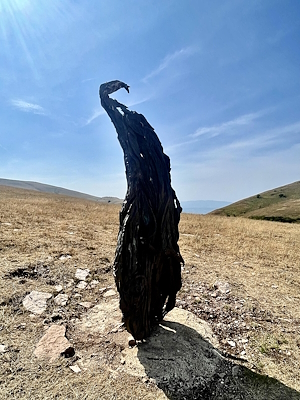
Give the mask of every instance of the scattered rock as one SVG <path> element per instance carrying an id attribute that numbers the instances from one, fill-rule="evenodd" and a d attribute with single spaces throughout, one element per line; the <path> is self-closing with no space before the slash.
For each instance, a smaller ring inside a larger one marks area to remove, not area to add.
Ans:
<path id="1" fill-rule="evenodd" d="M 53 288 L 57 291 L 55 292 L 61 292 L 63 289 L 62 285 L 57 285 Z"/>
<path id="2" fill-rule="evenodd" d="M 23 301 L 23 306 L 28 310 L 34 314 L 41 314 L 46 310 L 47 306 L 47 305 L 46 301 L 52 297 L 52 293 L 47 293 L 35 291 L 33 291 L 25 297 Z"/>
<path id="3" fill-rule="evenodd" d="M 78 298 L 82 297 L 82 295 L 78 293 L 76 293 L 75 295 L 74 293 L 74 298 Z"/>
<path id="4" fill-rule="evenodd" d="M 79 268 L 76 270 L 75 277 L 81 281 L 85 281 L 85 280 L 89 274 L 90 270 L 88 269 L 81 269 Z"/>
<path id="5" fill-rule="evenodd" d="M 59 260 L 63 260 L 61 261 L 72 258 L 72 256 L 67 254 L 68 255 L 61 255 L 59 259 Z"/>
<path id="6" fill-rule="evenodd" d="M 103 296 L 106 297 L 110 297 L 116 295 L 116 291 L 112 289 L 108 290 L 106 293 L 105 292 Z"/>
<path id="7" fill-rule="evenodd" d="M 69 367 L 73 372 L 77 373 L 81 372 L 81 369 L 78 367 L 80 366 L 74 365 Z"/>
<path id="8" fill-rule="evenodd" d="M 66 327 L 62 325 L 51 325 L 48 329 L 43 337 L 40 339 L 34 352 L 35 356 L 39 358 L 48 359 L 50 363 L 55 360 L 63 353 L 68 349 L 72 347 L 70 343 L 65 336 Z"/>
<path id="9" fill-rule="evenodd" d="M 214 287 L 220 291 L 220 292 L 224 294 L 229 293 L 231 289 L 229 284 L 228 282 L 224 282 L 216 281 L 214 285 Z"/>
<path id="10" fill-rule="evenodd" d="M 0 348 L 0 353 L 5 353 L 7 350 L 7 346 L 6 345 L 2 345 L 1 343 Z"/>
<path id="11" fill-rule="evenodd" d="M 236 343 L 235 342 L 231 340 L 227 340 L 227 343 L 232 347 L 236 347 Z"/>
<path id="12" fill-rule="evenodd" d="M 91 308 L 93 304 L 90 302 L 82 302 L 78 304 L 88 309 L 89 308 Z"/>
<path id="13" fill-rule="evenodd" d="M 26 328 L 26 323 L 22 323 L 16 327 L 16 329 L 21 330 L 25 330 Z"/>
<path id="14" fill-rule="evenodd" d="M 94 280 L 90 282 L 90 286 L 91 288 L 95 288 L 100 282 L 98 280 Z"/>
<path id="15" fill-rule="evenodd" d="M 85 289 L 87 285 L 88 284 L 84 281 L 80 281 L 77 285 L 76 287 L 79 289 Z"/>
<path id="16" fill-rule="evenodd" d="M 61 306 L 65 306 L 67 304 L 68 300 L 68 295 L 66 294 L 58 294 L 54 299 L 54 301 L 57 305 Z"/>

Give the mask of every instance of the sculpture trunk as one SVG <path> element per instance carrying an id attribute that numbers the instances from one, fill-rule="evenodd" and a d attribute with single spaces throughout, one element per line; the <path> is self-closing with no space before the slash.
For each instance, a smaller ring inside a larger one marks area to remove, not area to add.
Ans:
<path id="1" fill-rule="evenodd" d="M 134 338 L 140 340 L 149 336 L 152 326 L 163 318 L 163 316 L 175 306 L 176 295 L 181 286 L 181 267 L 183 260 L 179 251 L 178 241 L 179 237 L 178 226 L 182 209 L 174 191 L 171 186 L 170 169 L 170 161 L 168 156 L 164 154 L 161 144 L 154 130 L 142 114 L 128 110 L 126 106 L 108 96 L 120 88 L 125 88 L 129 93 L 129 86 L 119 81 L 113 81 L 101 85 L 99 92 L 102 106 L 106 111 L 115 127 L 124 155 L 127 183 L 127 192 L 120 215 L 120 226 L 114 264 L 114 273 L 116 285 L 120 296 L 120 307 L 125 325 Z"/>

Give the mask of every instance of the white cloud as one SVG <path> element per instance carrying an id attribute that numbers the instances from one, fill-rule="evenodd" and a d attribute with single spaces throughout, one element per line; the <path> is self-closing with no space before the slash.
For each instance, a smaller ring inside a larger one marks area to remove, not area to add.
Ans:
<path id="1" fill-rule="evenodd" d="M 189 57 L 190 56 L 196 52 L 196 49 L 193 47 L 188 47 L 183 49 L 182 49 L 175 52 L 166 56 L 159 65 L 159 66 L 147 75 L 142 79 L 143 82 L 147 82 L 150 79 L 158 75 L 164 70 L 169 67 L 172 63 L 178 60 Z"/>
<path id="2" fill-rule="evenodd" d="M 211 126 L 207 127 L 198 128 L 194 134 L 190 135 L 190 136 L 195 138 L 200 136 L 203 135 L 207 134 L 211 137 L 213 137 L 221 134 L 227 131 L 230 131 L 237 127 L 244 126 L 251 124 L 254 120 L 260 117 L 265 113 L 261 111 L 259 112 L 246 114 L 236 118 L 230 121 L 225 122 L 221 124 Z"/>
<path id="3" fill-rule="evenodd" d="M 11 100 L 10 103 L 16 108 L 24 112 L 30 112 L 36 114 L 42 115 L 46 115 L 46 112 L 44 108 L 37 104 L 30 103 L 22 100 Z"/>

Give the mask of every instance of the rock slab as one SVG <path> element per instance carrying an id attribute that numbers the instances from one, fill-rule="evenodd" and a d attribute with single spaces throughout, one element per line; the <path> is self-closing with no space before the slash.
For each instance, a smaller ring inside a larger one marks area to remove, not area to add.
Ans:
<path id="1" fill-rule="evenodd" d="M 47 306 L 47 305 L 46 301 L 52 297 L 52 293 L 47 293 L 35 291 L 32 291 L 31 293 L 26 296 L 23 300 L 23 306 L 28 310 L 34 314 L 41 314 L 46 310 Z"/>
<path id="2" fill-rule="evenodd" d="M 45 359 L 49 360 L 50 363 L 56 360 L 63 353 L 67 350 L 72 346 L 65 336 L 66 327 L 62 325 L 52 325 L 46 332 L 44 336 L 40 339 L 34 352 L 34 355 L 38 358 Z"/>

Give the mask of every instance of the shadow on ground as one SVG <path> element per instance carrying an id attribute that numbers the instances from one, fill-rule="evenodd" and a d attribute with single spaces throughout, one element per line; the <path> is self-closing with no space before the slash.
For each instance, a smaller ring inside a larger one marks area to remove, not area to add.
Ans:
<path id="1" fill-rule="evenodd" d="M 143 366 L 148 377 L 155 379 L 157 386 L 162 389 L 168 398 L 172 399 L 233 400 L 300 400 L 300 393 L 286 386 L 277 380 L 266 376 L 255 373 L 245 367 L 230 361 L 222 356 L 213 345 L 203 338 L 196 330 L 176 322 L 164 321 L 157 328 L 147 342 L 139 345 L 137 356 Z"/>

